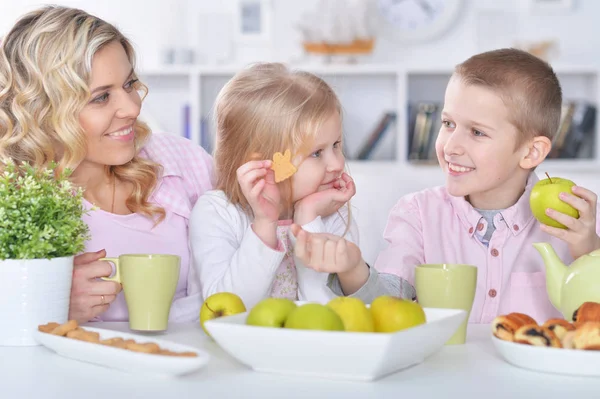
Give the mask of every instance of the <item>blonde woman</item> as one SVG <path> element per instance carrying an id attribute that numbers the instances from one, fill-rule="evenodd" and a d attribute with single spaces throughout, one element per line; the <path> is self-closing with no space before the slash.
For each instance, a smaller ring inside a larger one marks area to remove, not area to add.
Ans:
<path id="1" fill-rule="evenodd" d="M 81 10 L 61 7 L 45 7 L 24 15 L 4 37 L 0 46 L 0 156 L 40 166 L 54 160 L 63 168 L 73 168 L 72 182 L 84 188 L 85 208 L 96 207 L 85 217 L 91 232 L 91 239 L 86 245 L 86 253 L 75 257 L 69 317 L 79 321 L 100 320 L 123 321 L 128 319 L 127 307 L 119 284 L 98 279 L 112 274 L 111 264 L 97 259 L 128 253 L 169 253 L 181 256 L 181 273 L 170 315 L 171 321 L 194 320 L 198 318 L 201 301 L 198 283 L 193 269 L 189 268 L 189 257 L 187 226 L 192 206 L 203 193 L 211 188 L 212 159 L 200 147 L 175 135 L 151 134 L 147 125 L 138 120 L 142 99 L 147 89 L 138 79 L 135 72 L 135 55 L 131 44 L 114 26 Z"/>
<path id="2" fill-rule="evenodd" d="M 342 149 L 341 105 L 333 90 L 320 78 L 310 73 L 291 71 L 281 64 L 258 64 L 240 72 L 229 81 L 219 94 L 215 107 L 217 134 L 215 154 L 216 190 L 207 193 L 196 203 L 190 222 L 190 237 L 194 263 L 198 273 L 204 297 L 220 291 L 235 292 L 249 308 L 265 297 L 283 297 L 292 299 L 324 301 L 339 295 L 356 295 L 368 301 L 375 295 L 386 293 L 401 293 L 402 281 L 392 276 L 392 280 L 382 278 L 363 261 L 358 246 L 358 232 L 350 211 L 349 202 L 356 192 L 353 180 L 344 172 L 345 158 Z M 271 159 L 276 152 L 284 154 L 290 150 L 290 159 L 297 171 L 290 179 L 276 183 Z M 289 228 L 293 223 L 312 233 L 311 257 L 294 257 L 294 250 L 307 252 L 307 237 L 302 238 L 303 247 L 294 246 L 295 238 Z"/>

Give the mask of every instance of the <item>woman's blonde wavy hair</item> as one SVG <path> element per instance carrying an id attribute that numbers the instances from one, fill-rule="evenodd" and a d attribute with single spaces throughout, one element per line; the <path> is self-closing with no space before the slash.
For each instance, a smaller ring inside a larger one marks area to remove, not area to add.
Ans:
<path id="1" fill-rule="evenodd" d="M 9 158 L 19 163 L 24 161 L 35 167 L 43 167 L 56 160 L 59 170 L 74 169 L 84 160 L 87 152 L 86 134 L 79 123 L 79 114 L 92 97 L 89 86 L 93 56 L 112 41 L 121 43 L 132 65 L 135 66 L 135 52 L 130 42 L 112 25 L 79 9 L 54 6 L 47 6 L 24 15 L 0 41 L 0 159 Z M 130 210 L 151 218 L 158 217 L 157 223 L 164 219 L 165 210 L 148 202 L 148 198 L 156 185 L 161 166 L 137 155 L 150 135 L 149 127 L 138 120 L 134 127 L 136 135 L 136 155 L 130 162 L 116 166 L 107 166 L 107 171 L 122 181 L 131 183 L 135 189 L 125 203 Z M 148 88 L 139 81 L 134 88 L 147 94 Z"/>
<path id="2" fill-rule="evenodd" d="M 330 86 L 318 76 L 304 71 L 293 71 L 279 63 L 258 63 L 237 73 L 222 89 L 217 98 L 215 106 L 216 140 L 214 154 L 215 170 L 217 171 L 216 188 L 225 192 L 232 204 L 240 206 L 248 215 L 252 216 L 252 211 L 238 184 L 237 169 L 249 160 L 271 159 L 274 153 L 291 149 L 292 157 L 299 156 L 306 157 L 312 149 L 320 127 L 334 112 L 342 113 L 341 105 L 338 98 Z M 286 212 L 290 214 L 293 208 L 291 178 L 279 183 Z"/>

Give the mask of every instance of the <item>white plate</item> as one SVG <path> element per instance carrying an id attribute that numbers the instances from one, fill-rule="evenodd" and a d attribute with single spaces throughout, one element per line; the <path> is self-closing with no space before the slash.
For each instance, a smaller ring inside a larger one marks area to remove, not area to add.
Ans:
<path id="1" fill-rule="evenodd" d="M 583 376 L 600 376 L 600 351 L 593 351 L 542 347 L 516 343 L 499 339 L 492 335 L 492 341 L 497 351 L 505 361 L 515 366 L 522 368 L 541 372 L 559 374 Z"/>
<path id="2" fill-rule="evenodd" d="M 180 375 L 189 373 L 202 367 L 207 364 L 210 358 L 207 353 L 191 346 L 181 345 L 168 341 L 134 334 L 83 326 L 84 330 L 98 332 L 101 340 L 117 337 L 125 339 L 133 339 L 139 343 L 153 342 L 157 344 L 163 349 L 180 352 L 195 352 L 198 357 L 183 357 L 148 354 L 73 339 L 36 331 L 34 337 L 38 342 L 60 355 L 65 357 L 133 373 L 148 373 L 166 375 Z"/>
<path id="3" fill-rule="evenodd" d="M 256 371 L 337 379 L 371 381 L 383 376 L 420 363 L 442 347 L 458 328 L 466 315 L 466 311 L 449 309 L 431 309 L 425 308 L 427 323 L 419 326 L 393 333 L 366 333 L 331 331 L 302 330 L 251 326 L 245 325 L 247 312 L 227 317 L 222 317 L 205 322 L 205 326 L 213 338 L 223 349 L 240 362 L 250 367 Z"/>

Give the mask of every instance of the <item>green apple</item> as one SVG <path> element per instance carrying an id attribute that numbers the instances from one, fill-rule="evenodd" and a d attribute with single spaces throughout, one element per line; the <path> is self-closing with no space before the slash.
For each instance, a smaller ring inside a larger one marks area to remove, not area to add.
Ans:
<path id="1" fill-rule="evenodd" d="M 272 327 L 283 327 L 290 312 L 296 308 L 297 306 L 294 301 L 284 298 L 268 298 L 261 301 L 250 310 L 246 319 L 246 324 L 255 326 Z"/>
<path id="2" fill-rule="evenodd" d="M 374 325 L 373 318 L 369 310 L 366 306 L 363 301 L 358 298 L 348 297 L 336 297 L 330 301 L 327 305 L 335 311 L 339 315 L 343 322 L 345 331 L 362 332 L 374 332 Z"/>
<path id="3" fill-rule="evenodd" d="M 290 312 L 284 325 L 285 328 L 298 329 L 321 330 L 340 331 L 344 331 L 344 325 L 337 313 L 327 306 L 315 303 L 309 303 L 297 307 Z"/>
<path id="4" fill-rule="evenodd" d="M 426 323 L 426 316 L 422 307 L 416 302 L 391 296 L 379 296 L 372 301 L 370 309 L 373 317 L 375 329 L 376 332 L 394 332 L 420 325 Z"/>
<path id="5" fill-rule="evenodd" d="M 550 208 L 575 218 L 579 218 L 579 213 L 575 208 L 558 198 L 561 192 L 572 193 L 572 188 L 576 184 L 572 181 L 567 179 L 556 177 L 549 178 L 549 175 L 547 179 L 539 180 L 532 188 L 530 196 L 530 208 L 535 218 L 541 223 L 549 226 L 566 229 L 564 225 L 546 215 L 546 209 Z"/>
<path id="6" fill-rule="evenodd" d="M 207 320 L 211 320 L 220 317 L 232 315 L 245 312 L 246 310 L 244 303 L 238 295 L 230 292 L 221 292 L 209 296 L 204 302 L 200 311 L 200 323 L 202 328 L 209 337 L 210 335 L 203 325 Z"/>

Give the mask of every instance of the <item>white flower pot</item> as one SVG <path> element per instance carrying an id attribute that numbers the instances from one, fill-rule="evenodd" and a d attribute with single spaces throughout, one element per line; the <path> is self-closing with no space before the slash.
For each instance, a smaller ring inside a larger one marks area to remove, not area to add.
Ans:
<path id="1" fill-rule="evenodd" d="M 67 321 L 68 317 L 73 266 L 73 256 L 50 259 L 13 260 L 0 260 L 0 346 L 33 346 L 38 344 L 33 338 L 33 332 L 37 329 L 38 325 L 53 322 L 63 323 Z"/>

